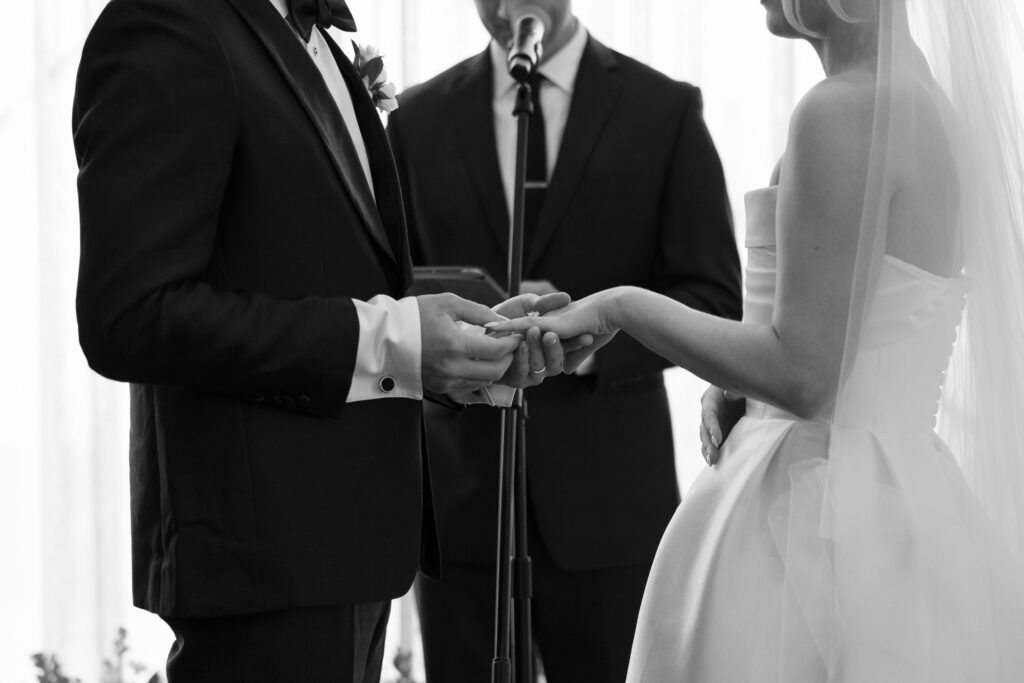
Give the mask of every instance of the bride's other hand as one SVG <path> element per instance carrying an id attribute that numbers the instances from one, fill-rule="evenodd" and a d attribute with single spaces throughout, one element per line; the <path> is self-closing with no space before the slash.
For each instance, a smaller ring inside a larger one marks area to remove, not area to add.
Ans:
<path id="1" fill-rule="evenodd" d="M 746 399 L 729 394 L 719 387 L 712 385 L 701 396 L 701 422 L 699 430 L 703 456 L 709 466 L 714 466 L 719 460 L 721 446 L 745 411 Z"/>

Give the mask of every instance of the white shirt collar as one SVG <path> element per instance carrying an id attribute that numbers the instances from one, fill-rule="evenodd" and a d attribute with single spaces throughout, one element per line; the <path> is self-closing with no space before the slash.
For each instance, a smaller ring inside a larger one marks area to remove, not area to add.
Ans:
<path id="1" fill-rule="evenodd" d="M 580 62 L 588 40 L 588 32 L 578 20 L 575 32 L 568 42 L 558 52 L 544 60 L 539 67 L 539 72 L 549 81 L 568 95 L 572 94 Z M 490 53 L 494 77 L 494 96 L 499 98 L 517 85 L 508 72 L 507 63 L 507 50 L 492 39 L 490 46 Z"/>

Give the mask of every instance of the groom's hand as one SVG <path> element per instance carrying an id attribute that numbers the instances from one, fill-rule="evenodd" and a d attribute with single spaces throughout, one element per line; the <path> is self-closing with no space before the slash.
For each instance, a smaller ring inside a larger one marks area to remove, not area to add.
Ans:
<path id="1" fill-rule="evenodd" d="M 547 378 L 561 373 L 567 351 L 589 345 L 591 339 L 576 339 L 564 344 L 555 333 L 542 334 L 538 328 L 531 328 L 522 336 L 522 342 L 508 370 L 497 383 L 516 388 L 536 386 Z M 567 294 L 555 291 L 548 282 L 548 292 L 542 295 L 532 292 L 524 293 L 501 304 L 492 310 L 505 318 L 521 318 L 532 314 L 543 315 L 571 304 L 571 297 Z"/>
<path id="2" fill-rule="evenodd" d="M 519 336 L 496 338 L 459 326 L 460 321 L 477 327 L 503 318 L 485 306 L 465 300 L 453 294 L 417 296 L 420 316 L 422 347 L 421 375 L 423 388 L 441 394 L 472 392 L 488 386 L 503 378 L 512 364 L 522 340 Z"/>

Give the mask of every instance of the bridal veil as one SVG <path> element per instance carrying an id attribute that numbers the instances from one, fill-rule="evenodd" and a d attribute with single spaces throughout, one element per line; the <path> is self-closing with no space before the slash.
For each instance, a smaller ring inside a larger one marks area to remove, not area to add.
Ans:
<path id="1" fill-rule="evenodd" d="M 771 511 L 768 522 L 784 560 L 785 590 L 778 662 L 767 662 L 766 680 L 813 681 L 825 667 L 828 681 L 1024 681 L 1024 194 L 1024 123 L 1021 110 L 1024 37 L 1014 0 L 826 0 L 834 13 L 847 23 L 877 23 L 877 72 L 874 120 L 842 369 L 828 436 L 827 456 L 789 468 L 791 494 L 786 509 Z M 927 347 L 945 349 L 937 359 L 946 381 L 899 384 L 863 381 L 869 373 L 906 372 L 906 368 L 869 367 L 873 347 L 884 345 L 864 322 L 889 315 L 920 321 L 921 333 L 949 337 Z M 963 287 L 958 304 L 942 310 L 885 311 L 885 259 L 893 257 L 919 271 L 922 288 Z M 886 411 L 897 420 L 916 419 L 908 404 L 928 405 L 936 434 L 934 449 L 904 437 L 899 423 L 887 435 L 860 428 L 866 411 Z M 904 221 L 903 190 L 907 181 L 948 188 L 929 209 L 930 221 Z M 813 34 L 803 23 L 800 0 L 784 0 L 787 19 L 800 31 Z M 940 386 L 933 397 L 913 394 Z"/>

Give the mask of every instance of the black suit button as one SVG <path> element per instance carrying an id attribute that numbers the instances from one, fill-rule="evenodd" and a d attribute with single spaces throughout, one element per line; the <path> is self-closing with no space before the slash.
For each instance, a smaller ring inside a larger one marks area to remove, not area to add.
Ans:
<path id="1" fill-rule="evenodd" d="M 282 403 L 283 407 L 288 408 L 295 408 L 295 399 L 290 396 L 282 396 Z"/>
<path id="2" fill-rule="evenodd" d="M 282 397 L 278 395 L 275 395 L 271 397 L 271 402 L 276 406 L 281 406 L 283 402 Z"/>
<path id="3" fill-rule="evenodd" d="M 310 397 L 305 395 L 301 395 L 297 397 L 297 403 L 300 408 L 310 408 L 312 404 L 312 401 Z"/>
<path id="4" fill-rule="evenodd" d="M 265 402 L 266 398 L 265 394 L 261 392 L 256 392 L 252 397 L 255 402 L 261 403 Z"/>
<path id="5" fill-rule="evenodd" d="M 393 391 L 396 386 L 396 382 L 393 377 L 389 376 L 383 376 L 379 381 L 379 386 L 380 390 L 384 393 L 389 393 Z"/>

